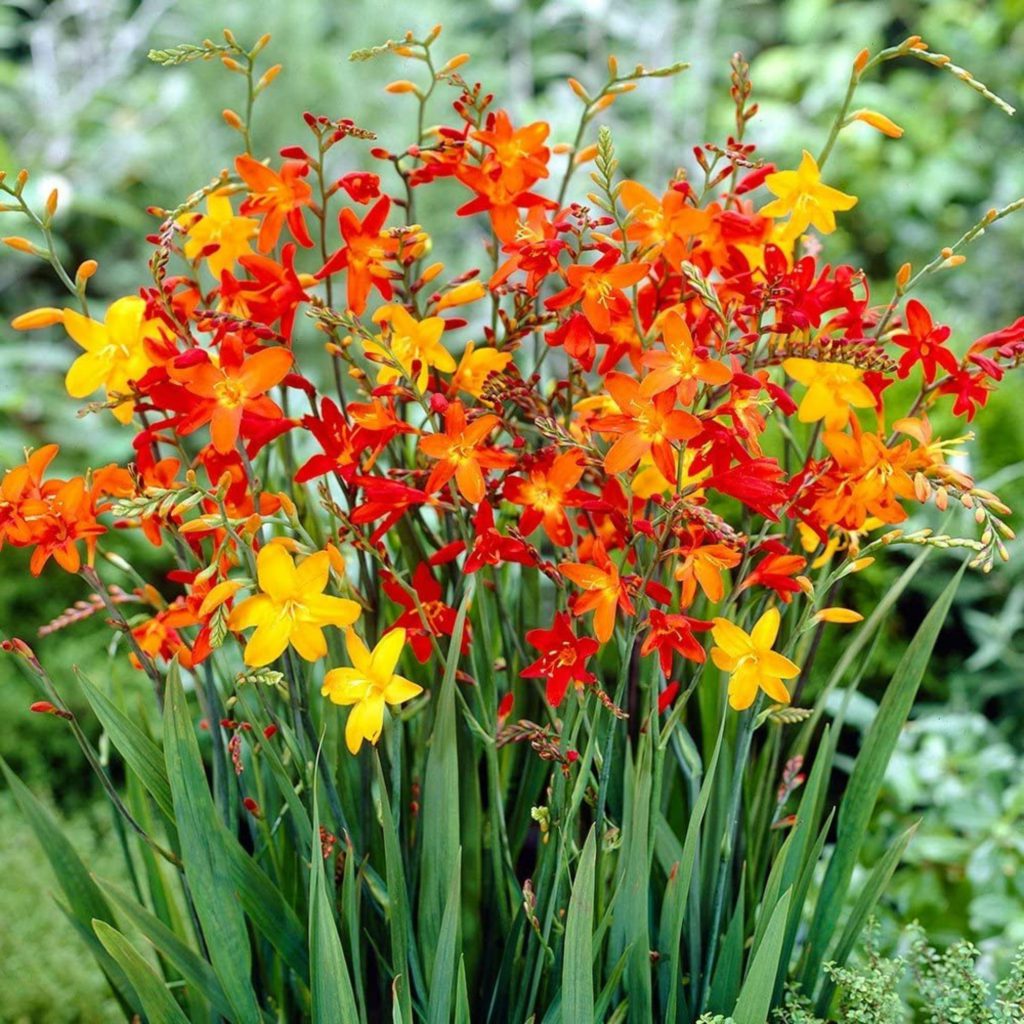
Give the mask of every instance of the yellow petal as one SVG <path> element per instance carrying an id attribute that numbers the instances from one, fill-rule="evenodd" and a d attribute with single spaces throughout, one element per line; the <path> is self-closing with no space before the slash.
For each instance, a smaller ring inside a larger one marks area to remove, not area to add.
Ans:
<path id="1" fill-rule="evenodd" d="M 323 592 L 327 584 L 330 566 L 330 557 L 326 551 L 317 551 L 304 559 L 296 568 L 296 580 L 298 589 L 303 595 L 312 593 L 319 594 Z"/>
<path id="2" fill-rule="evenodd" d="M 234 631 L 243 630 L 263 623 L 273 618 L 276 613 L 276 607 L 271 599 L 267 595 L 257 594 L 244 600 L 232 610 L 228 618 L 228 628 Z"/>
<path id="3" fill-rule="evenodd" d="M 391 630 L 383 636 L 374 649 L 372 656 L 370 676 L 382 686 L 386 686 L 394 674 L 395 670 L 404 648 L 406 639 L 406 630 L 400 627 Z"/>
<path id="4" fill-rule="evenodd" d="M 244 651 L 245 663 L 253 667 L 259 667 L 269 664 L 279 657 L 287 647 L 292 627 L 291 621 L 283 615 L 259 624 L 249 640 Z"/>
<path id="5" fill-rule="evenodd" d="M 761 651 L 769 650 L 773 645 L 777 636 L 780 624 L 780 615 L 778 610 L 773 607 L 766 610 L 755 625 L 751 632 L 751 639 L 755 647 Z"/>
<path id="6" fill-rule="evenodd" d="M 350 753 L 357 754 L 364 739 L 375 744 L 383 728 L 384 699 L 382 694 L 375 692 L 352 707 L 346 725 L 346 743 Z"/>
<path id="7" fill-rule="evenodd" d="M 314 662 L 326 656 L 327 652 L 327 644 L 321 627 L 317 624 L 306 622 L 296 622 L 291 629 L 290 640 L 291 644 L 303 659 L 310 662 Z"/>
<path id="8" fill-rule="evenodd" d="M 398 705 L 415 697 L 423 692 L 423 688 L 417 684 L 401 676 L 395 675 L 391 680 L 384 692 L 385 701 L 391 705 Z"/>
<path id="9" fill-rule="evenodd" d="M 260 588 L 276 600 L 282 601 L 294 595 L 297 588 L 297 574 L 291 557 L 281 545 L 271 542 L 262 547 L 257 557 L 257 575 Z"/>

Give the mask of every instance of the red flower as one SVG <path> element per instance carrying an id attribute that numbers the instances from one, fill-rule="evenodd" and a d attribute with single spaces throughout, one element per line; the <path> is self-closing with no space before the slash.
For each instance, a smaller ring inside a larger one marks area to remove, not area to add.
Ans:
<path id="1" fill-rule="evenodd" d="M 526 641 L 541 652 L 541 656 L 521 672 L 521 678 L 546 678 L 546 694 L 548 702 L 555 707 L 560 705 L 572 681 L 582 684 L 594 684 L 597 678 L 586 670 L 586 662 L 598 651 L 599 645 L 593 638 L 576 636 L 572 629 L 569 617 L 566 613 L 559 611 L 556 615 L 551 629 L 533 629 L 526 634 Z"/>
<path id="2" fill-rule="evenodd" d="M 428 661 L 432 652 L 432 637 L 452 635 L 457 617 L 455 609 L 443 602 L 441 586 L 425 563 L 420 563 L 413 574 L 412 585 L 415 597 L 393 577 L 383 577 L 382 585 L 388 597 L 404 608 L 404 612 L 395 620 L 388 632 L 400 628 L 405 628 L 408 642 L 416 658 L 422 663 Z M 461 649 L 464 655 L 468 649 L 470 640 L 470 628 L 468 622 L 463 634 Z"/>
<path id="3" fill-rule="evenodd" d="M 932 318 L 925 306 L 915 299 L 911 299 L 906 306 L 906 318 L 908 331 L 893 335 L 893 343 L 908 350 L 899 360 L 897 373 L 900 378 L 906 378 L 916 363 L 921 364 L 925 379 L 929 384 L 935 379 L 937 367 L 941 366 L 946 372 L 952 374 L 957 370 L 958 362 L 954 354 L 943 345 L 951 333 L 951 327 L 934 325 Z"/>
<path id="4" fill-rule="evenodd" d="M 594 265 L 573 264 L 566 269 L 567 287 L 545 301 L 547 309 L 557 310 L 578 302 L 587 320 L 594 329 L 603 333 L 609 330 L 613 318 L 628 316 L 631 308 L 630 301 L 623 290 L 640 282 L 648 273 L 651 265 L 642 263 L 627 263 L 618 265 L 619 250 L 607 250 Z"/>
<path id="5" fill-rule="evenodd" d="M 656 650 L 658 652 L 662 671 L 667 677 L 671 672 L 674 652 L 678 652 L 683 658 L 702 664 L 706 659 L 706 653 L 703 646 L 694 636 L 694 631 L 705 631 L 711 628 L 712 622 L 695 619 L 683 614 L 667 614 L 657 609 L 651 609 L 648 619 L 649 630 L 641 648 L 641 654 L 645 656 Z"/>
<path id="6" fill-rule="evenodd" d="M 496 566 L 503 562 L 513 562 L 531 566 L 536 564 L 536 559 L 533 549 L 521 539 L 503 535 L 495 527 L 492 507 L 486 502 L 481 502 L 473 520 L 476 537 L 474 545 L 467 558 L 464 568 L 465 573 L 474 573 L 485 565 Z"/>

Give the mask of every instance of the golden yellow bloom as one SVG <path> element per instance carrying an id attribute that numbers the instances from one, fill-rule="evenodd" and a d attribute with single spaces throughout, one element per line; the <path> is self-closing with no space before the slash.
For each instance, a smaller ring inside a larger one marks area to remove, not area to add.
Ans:
<path id="1" fill-rule="evenodd" d="M 783 367 L 789 375 L 809 388 L 798 409 L 798 419 L 805 424 L 824 419 L 826 428 L 830 430 L 842 430 L 849 423 L 851 408 L 872 408 L 875 404 L 874 395 L 863 381 L 863 371 L 848 364 L 829 362 L 818 362 L 812 359 L 790 358 L 783 361 Z"/>
<path id="2" fill-rule="evenodd" d="M 228 620 L 228 628 L 237 631 L 256 627 L 245 648 L 244 657 L 246 664 L 255 667 L 267 665 L 279 657 L 290 644 L 306 661 L 314 661 L 326 655 L 327 646 L 322 627 L 329 625 L 345 628 L 351 626 L 360 614 L 359 605 L 354 601 L 324 594 L 330 572 L 330 555 L 325 551 L 318 551 L 296 564 L 283 545 L 271 542 L 260 549 L 257 559 L 257 576 L 261 593 L 250 596 L 233 609 Z"/>
<path id="3" fill-rule="evenodd" d="M 483 386 L 489 374 L 502 372 L 512 360 L 512 354 L 508 352 L 501 352 L 492 347 L 475 348 L 475 343 L 469 342 L 458 365 L 453 382 L 457 390 L 463 391 L 477 398 L 482 394 Z"/>
<path id="4" fill-rule="evenodd" d="M 382 366 L 378 372 L 377 385 L 390 383 L 404 376 L 415 381 L 420 391 L 426 387 L 431 367 L 449 373 L 457 369 L 454 359 L 440 342 L 445 322 L 441 317 L 430 317 L 418 322 L 400 305 L 386 305 L 377 310 L 373 318 L 375 323 L 388 322 L 390 326 L 390 335 L 386 344 L 366 341 L 364 348 L 366 352 L 397 362 L 402 369 L 389 365 Z"/>
<path id="5" fill-rule="evenodd" d="M 364 739 L 375 745 L 382 731 L 385 705 L 398 705 L 413 698 L 422 692 L 422 687 L 394 672 L 405 646 L 406 631 L 398 627 L 385 634 L 371 653 L 353 629 L 346 632 L 346 647 L 353 666 L 333 669 L 326 673 L 321 692 L 335 704 L 352 706 L 346 725 L 346 744 L 352 754 L 358 753 Z"/>
<path id="6" fill-rule="evenodd" d="M 772 649 L 780 627 L 780 616 L 777 608 L 769 608 L 760 618 L 749 634 L 736 625 L 721 617 L 713 619 L 712 635 L 717 645 L 711 649 L 712 660 L 719 669 L 730 673 L 728 692 L 730 706 L 736 710 L 744 710 L 753 703 L 759 688 L 778 703 L 789 703 L 790 695 L 782 680 L 794 678 L 800 673 L 799 667 L 787 658 Z"/>
<path id="7" fill-rule="evenodd" d="M 189 260 L 197 258 L 207 246 L 218 245 L 217 249 L 205 257 L 211 273 L 219 280 L 224 270 L 232 270 L 240 256 L 254 253 L 248 241 L 256 236 L 259 225 L 257 219 L 235 215 L 229 197 L 220 193 L 214 193 L 207 197 L 207 213 L 194 221 L 188 230 L 184 250 L 185 255 Z"/>
<path id="8" fill-rule="evenodd" d="M 759 211 L 762 215 L 775 218 L 791 215 L 790 227 L 792 232 L 798 233 L 812 225 L 823 234 L 832 233 L 836 228 L 835 211 L 849 211 L 857 202 L 857 198 L 821 183 L 819 167 L 813 156 L 805 150 L 798 170 L 777 172 L 766 176 L 765 185 L 777 198 Z"/>
<path id="9" fill-rule="evenodd" d="M 66 390 L 72 398 L 84 398 L 104 386 L 108 394 L 130 392 L 129 381 L 140 379 L 152 363 L 145 347 L 145 341 L 159 339 L 164 329 L 158 320 L 145 319 L 145 303 L 140 297 L 128 296 L 115 301 L 109 308 L 102 324 L 71 309 L 63 310 L 63 324 L 70 337 L 85 350 L 69 368 L 65 381 Z M 127 423 L 132 419 L 133 403 L 125 402 L 112 409 L 113 413 L 120 422 Z"/>

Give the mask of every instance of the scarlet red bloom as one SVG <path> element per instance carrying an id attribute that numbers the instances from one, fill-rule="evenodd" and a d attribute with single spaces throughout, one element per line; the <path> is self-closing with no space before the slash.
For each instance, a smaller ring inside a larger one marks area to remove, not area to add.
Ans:
<path id="1" fill-rule="evenodd" d="M 523 678 L 541 678 L 546 680 L 546 698 L 552 706 L 559 707 L 572 681 L 581 685 L 596 683 L 596 677 L 586 669 L 587 662 L 597 651 L 600 645 L 593 638 L 576 636 L 572 629 L 569 617 L 563 612 L 558 612 L 551 629 L 533 629 L 526 634 L 526 641 L 542 652 L 540 657 L 520 673 Z"/>
<path id="2" fill-rule="evenodd" d="M 927 308 L 914 298 L 907 303 L 906 311 L 907 331 L 895 334 L 891 338 L 893 343 L 908 350 L 899 360 L 897 373 L 902 378 L 907 377 L 914 365 L 920 363 L 926 382 L 934 381 L 938 366 L 951 374 L 957 370 L 958 364 L 956 357 L 944 344 L 951 334 L 949 326 L 935 326 Z"/>
<path id="3" fill-rule="evenodd" d="M 382 585 L 389 598 L 405 609 L 388 630 L 405 629 L 407 641 L 420 663 L 428 661 L 432 653 L 432 637 L 451 636 L 456 622 L 456 611 L 442 600 L 442 587 L 425 563 L 420 563 L 413 574 L 412 583 L 413 595 L 393 577 L 384 576 Z M 472 637 L 468 623 L 462 637 L 462 653 L 466 654 Z"/>
<path id="4" fill-rule="evenodd" d="M 694 636 L 694 631 L 705 631 L 711 628 L 712 622 L 695 619 L 683 614 L 667 614 L 657 609 L 651 609 L 648 619 L 648 632 L 641 647 L 641 654 L 645 656 L 657 650 L 663 673 L 667 676 L 671 673 L 674 653 L 679 653 L 683 658 L 702 664 L 706 659 L 706 653 L 703 646 Z"/>

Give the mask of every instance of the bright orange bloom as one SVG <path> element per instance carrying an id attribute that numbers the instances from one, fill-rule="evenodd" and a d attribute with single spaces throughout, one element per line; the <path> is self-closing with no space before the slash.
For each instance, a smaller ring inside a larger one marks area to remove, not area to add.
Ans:
<path id="1" fill-rule="evenodd" d="M 510 191 L 521 192 L 539 179 L 548 177 L 547 164 L 550 150 L 544 145 L 551 127 L 543 120 L 515 129 L 506 111 L 497 111 L 488 129 L 473 132 L 471 137 L 482 143 L 493 152 L 487 156 L 486 161 L 500 168 L 503 183 Z"/>
<path id="2" fill-rule="evenodd" d="M 710 226 L 712 216 L 709 210 L 699 209 L 687 203 L 684 192 L 677 188 L 669 188 L 660 199 L 638 182 L 627 180 L 620 187 L 619 198 L 628 214 L 626 238 L 637 243 L 645 259 L 653 259 L 661 255 L 677 271 L 698 236 Z"/>
<path id="3" fill-rule="evenodd" d="M 914 498 L 913 481 L 908 471 L 911 455 L 909 440 L 890 448 L 875 434 L 858 432 L 853 436 L 837 431 L 826 431 L 822 439 L 832 458 L 832 465 L 817 483 L 814 510 L 825 524 L 840 526 L 847 530 L 859 530 L 871 515 L 885 523 L 899 523 L 908 515 L 898 500 Z"/>
<path id="4" fill-rule="evenodd" d="M 361 221 L 352 209 L 344 208 L 339 215 L 339 227 L 345 245 L 334 253 L 316 276 L 321 279 L 343 269 L 347 270 L 347 302 L 349 310 L 358 316 L 363 313 L 371 288 L 375 287 L 385 300 L 390 301 L 393 293 L 391 280 L 400 275 L 386 267 L 387 261 L 394 258 L 398 250 L 398 240 L 382 232 L 390 210 L 390 199 L 385 196 L 378 200 Z"/>
<path id="5" fill-rule="evenodd" d="M 593 329 L 602 333 L 608 331 L 613 320 L 628 315 L 631 307 L 630 301 L 623 290 L 640 282 L 648 273 L 650 266 L 645 263 L 629 263 L 617 265 L 619 257 L 617 250 L 609 250 L 593 265 L 573 264 L 565 270 L 567 285 L 565 289 L 546 300 L 545 307 L 556 310 L 579 302 L 585 317 Z"/>
<path id="6" fill-rule="evenodd" d="M 741 553 L 720 542 L 703 543 L 704 531 L 702 527 L 691 525 L 686 542 L 671 552 L 682 556 L 675 570 L 675 579 L 681 583 L 681 606 L 687 608 L 694 602 L 698 585 L 711 604 L 718 604 L 724 596 L 723 573 L 738 565 L 741 560 Z"/>
<path id="7" fill-rule="evenodd" d="M 484 496 L 486 487 L 484 469 L 508 469 L 514 462 L 514 457 L 484 445 L 485 438 L 501 423 L 499 417 L 489 413 L 467 423 L 466 409 L 459 400 L 450 403 L 445 413 L 445 432 L 421 436 L 419 445 L 421 450 L 431 458 L 439 460 L 433 469 L 427 482 L 426 491 L 431 494 L 443 487 L 454 476 L 459 491 L 466 500 L 473 504 L 479 503 Z"/>
<path id="8" fill-rule="evenodd" d="M 657 467 L 666 479 L 674 483 L 677 477 L 675 443 L 694 437 L 701 429 L 700 421 L 688 412 L 675 409 L 675 394 L 666 391 L 652 399 L 643 397 L 641 384 L 624 373 L 612 372 L 605 379 L 605 384 L 620 412 L 602 417 L 593 425 L 600 433 L 620 435 L 605 455 L 604 466 L 607 472 L 614 474 L 631 469 L 647 454 L 651 454 Z"/>
<path id="9" fill-rule="evenodd" d="M 665 345 L 665 351 L 654 350 L 646 352 L 641 363 L 652 371 L 641 383 L 640 395 L 646 399 L 675 387 L 679 402 L 685 405 L 693 403 L 700 383 L 719 385 L 728 383 L 732 378 L 732 371 L 723 363 L 710 358 L 707 350 L 698 349 L 686 322 L 678 313 L 671 311 L 664 318 L 662 328 Z"/>
<path id="10" fill-rule="evenodd" d="M 294 240 L 307 249 L 314 245 L 305 226 L 302 208 L 312 204 L 312 190 L 309 184 L 301 180 L 308 172 L 309 166 L 304 160 L 285 160 L 279 173 L 246 155 L 239 155 L 235 161 L 236 169 L 247 185 L 249 195 L 240 206 L 241 214 L 257 213 L 263 217 L 258 238 L 258 248 L 265 253 L 270 252 L 278 242 L 281 231 L 286 222 Z"/>
<path id="11" fill-rule="evenodd" d="M 608 642 L 613 635 L 617 609 L 621 609 L 627 616 L 635 614 L 628 592 L 621 578 L 618 568 L 612 561 L 600 541 L 595 541 L 592 551 L 594 564 L 572 563 L 562 563 L 559 567 L 562 575 L 583 589 L 584 593 L 575 598 L 572 605 L 572 614 L 579 616 L 594 610 L 594 633 L 602 643 Z"/>
<path id="12" fill-rule="evenodd" d="M 244 414 L 253 413 L 269 418 L 279 418 L 282 414 L 278 406 L 264 396 L 267 391 L 281 382 L 290 370 L 293 360 L 291 352 L 281 347 L 262 349 L 243 360 L 240 351 L 224 343 L 222 347 L 222 358 L 220 366 L 209 360 L 184 365 L 180 362 L 169 367 L 170 375 L 184 385 L 189 392 L 205 400 L 187 416 L 178 432 L 188 434 L 204 423 L 210 422 L 212 443 L 218 452 L 227 453 L 235 447 Z M 236 358 L 229 358 L 233 350 Z"/>
<path id="13" fill-rule="evenodd" d="M 505 481 L 504 496 L 508 501 L 525 507 L 520 519 L 520 529 L 527 537 L 541 524 L 547 535 L 555 546 L 568 546 L 572 541 L 572 531 L 565 511 L 566 507 L 578 507 L 591 496 L 576 487 L 585 469 L 583 454 L 580 450 L 570 450 L 552 459 L 537 463 L 530 470 L 528 479 L 512 475 Z"/>

